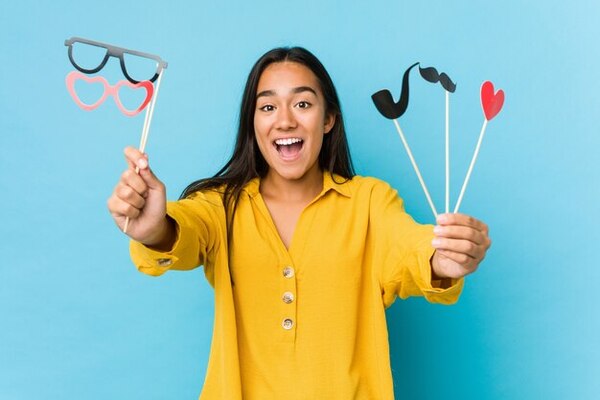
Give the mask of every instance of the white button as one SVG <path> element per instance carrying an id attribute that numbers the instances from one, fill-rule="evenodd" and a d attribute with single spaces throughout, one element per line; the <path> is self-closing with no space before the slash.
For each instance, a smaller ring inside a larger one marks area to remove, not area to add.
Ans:
<path id="1" fill-rule="evenodd" d="M 165 258 L 161 258 L 156 260 L 158 265 L 162 267 L 171 265 L 173 261 L 171 260 L 173 259 Z"/>
<path id="2" fill-rule="evenodd" d="M 289 304 L 293 302 L 294 301 L 294 297 L 293 293 L 289 292 L 285 292 L 282 297 L 282 301 L 283 299 L 284 303 Z"/>
<path id="3" fill-rule="evenodd" d="M 288 330 L 292 329 L 293 325 L 293 320 L 289 318 L 287 318 L 283 320 L 282 325 L 284 329 Z"/>
<path id="4" fill-rule="evenodd" d="M 286 278 L 292 278 L 294 275 L 294 269 L 291 267 L 288 266 L 283 269 L 283 276 Z"/>

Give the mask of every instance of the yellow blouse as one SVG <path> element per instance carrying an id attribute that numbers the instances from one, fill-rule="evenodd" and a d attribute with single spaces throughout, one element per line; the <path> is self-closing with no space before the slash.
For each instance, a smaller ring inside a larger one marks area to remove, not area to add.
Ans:
<path id="1" fill-rule="evenodd" d="M 254 179 L 243 190 L 234 221 L 231 244 L 228 255 L 225 213 L 220 194 L 214 191 L 197 193 L 188 199 L 168 203 L 168 213 L 177 223 L 178 239 L 170 252 L 156 252 L 136 242 L 131 243 L 131 259 L 142 273 L 158 276 L 170 269 L 188 270 L 203 264 L 206 277 L 215 290 L 215 317 L 210 359 L 200 400 L 337 399 L 394 399 L 385 310 L 397 298 L 423 294 L 428 301 L 449 304 L 457 301 L 463 286 L 463 280 L 452 281 L 450 288 L 440 289 L 431 281 L 432 225 L 418 225 L 403 209 L 403 202 L 389 185 L 377 179 L 357 176 L 348 181 L 325 172 L 322 192 L 304 209 L 297 224 L 289 250 L 284 246 L 259 191 L 259 179 Z"/>

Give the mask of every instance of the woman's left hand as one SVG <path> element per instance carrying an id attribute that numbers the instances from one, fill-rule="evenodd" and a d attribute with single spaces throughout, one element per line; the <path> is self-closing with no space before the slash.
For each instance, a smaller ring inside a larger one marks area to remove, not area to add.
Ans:
<path id="1" fill-rule="evenodd" d="M 447 213 L 438 215 L 437 224 L 434 229 L 435 238 L 433 239 L 432 244 L 436 251 L 431 261 L 432 270 L 436 278 L 460 278 L 475 271 L 485 255 L 491 244 L 488 234 L 488 228 L 486 224 L 468 215 Z"/>

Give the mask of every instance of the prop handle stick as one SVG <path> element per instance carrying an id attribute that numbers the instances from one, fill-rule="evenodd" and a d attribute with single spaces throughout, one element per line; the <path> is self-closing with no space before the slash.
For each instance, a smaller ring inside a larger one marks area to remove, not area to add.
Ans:
<path id="1" fill-rule="evenodd" d="M 162 77 L 164 70 L 159 76 L 156 83 L 156 87 L 154 93 L 154 95 L 150 104 L 148 112 L 147 112 L 144 124 L 144 128 L 142 132 L 142 137 L 140 143 L 140 152 L 144 152 L 148 137 L 155 106 L 159 91 Z"/>
<path id="2" fill-rule="evenodd" d="M 449 211 L 449 188 L 450 182 L 449 159 L 450 155 L 449 146 L 449 92 L 445 90 L 445 102 L 446 106 L 445 111 L 446 111 L 445 120 L 445 177 L 446 184 L 445 197 L 445 212 L 448 213 Z"/>
<path id="3" fill-rule="evenodd" d="M 484 118 L 484 122 L 481 130 L 476 148 L 472 159 L 466 176 L 463 185 L 457 202 L 453 213 L 457 213 L 458 211 L 471 174 L 478 155 L 487 124 L 488 120 Z"/>
<path id="4" fill-rule="evenodd" d="M 424 182 L 414 158 L 398 122 L 396 118 L 393 121 L 406 150 L 410 160 L 420 182 L 425 194 L 430 206 L 435 218 L 437 218 L 437 211 L 432 201 L 426 186 Z"/>
<path id="5" fill-rule="evenodd" d="M 157 80 L 155 89 L 153 97 L 147 109 L 146 113 L 140 141 L 139 152 L 144 153 L 149 131 L 155 104 L 157 99 L 160 86 L 161 80 L 164 71 L 160 74 Z M 126 235 L 128 229 L 129 221 L 129 217 L 127 217 L 124 226 L 123 231 Z M 139 175 L 139 167 L 136 166 L 135 172 Z"/>

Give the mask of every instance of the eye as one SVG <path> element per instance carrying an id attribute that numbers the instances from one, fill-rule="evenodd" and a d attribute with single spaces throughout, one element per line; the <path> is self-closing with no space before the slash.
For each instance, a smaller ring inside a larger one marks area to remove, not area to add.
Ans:
<path id="1" fill-rule="evenodd" d="M 263 106 L 258 109 L 265 112 L 269 112 L 274 110 L 274 106 L 270 104 L 267 104 Z"/>
<path id="2" fill-rule="evenodd" d="M 297 103 L 297 107 L 303 109 L 309 108 L 311 105 L 312 104 L 306 101 L 301 101 Z"/>

